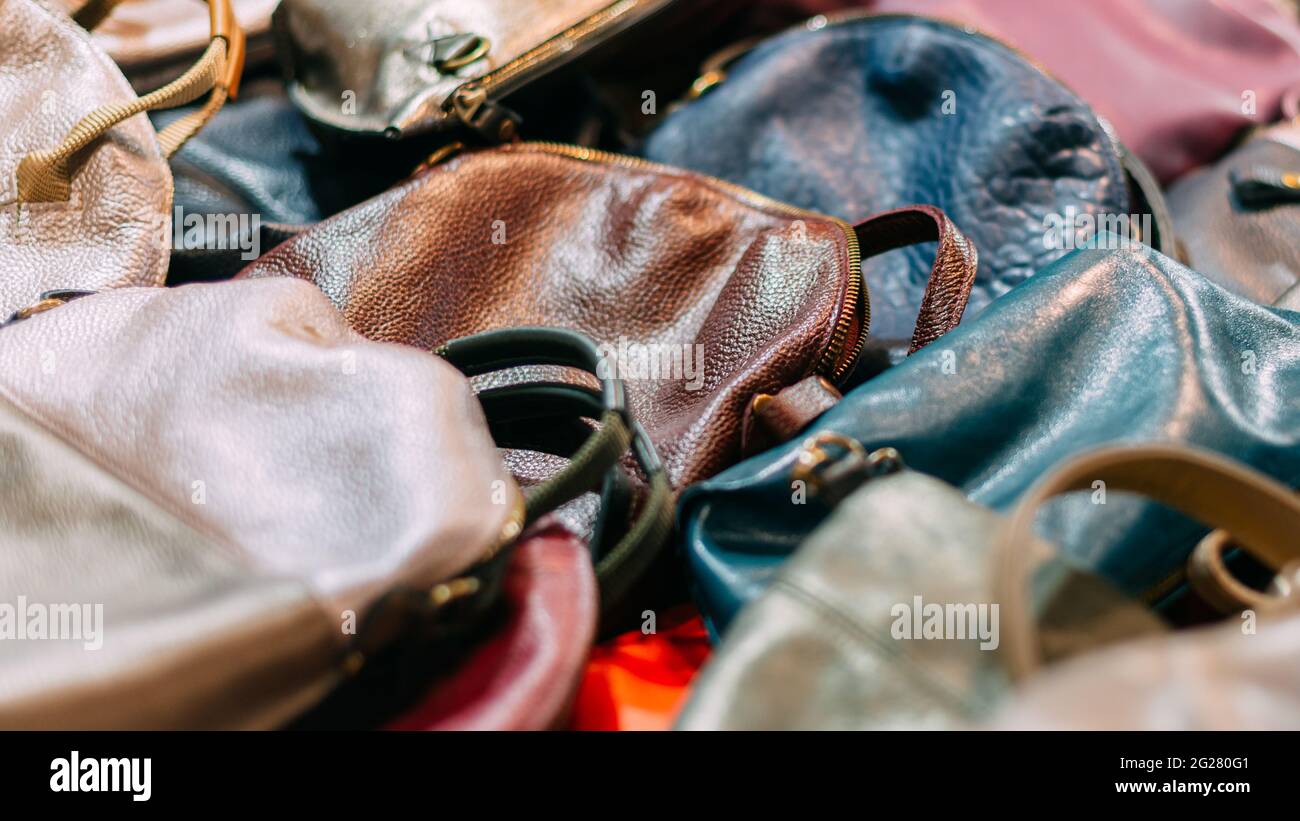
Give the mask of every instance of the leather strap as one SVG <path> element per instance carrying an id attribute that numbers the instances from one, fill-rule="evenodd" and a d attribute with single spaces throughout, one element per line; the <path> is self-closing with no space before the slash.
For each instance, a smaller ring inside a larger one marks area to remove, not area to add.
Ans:
<path id="1" fill-rule="evenodd" d="M 602 355 L 593 341 L 573 331 L 552 328 L 522 327 L 480 333 L 447 343 L 434 352 L 470 377 L 521 366 L 551 365 L 578 368 L 595 376 L 602 386 L 598 396 L 585 388 L 547 383 L 489 389 L 481 394 L 486 410 L 516 421 L 541 413 L 548 416 L 565 407 L 586 417 L 600 410 L 600 428 L 592 432 L 562 471 L 526 492 L 526 523 L 530 523 L 588 491 L 601 489 L 603 503 L 610 500 L 610 489 L 618 484 L 610 479 L 628 448 L 649 482 L 649 493 L 629 528 L 619 541 L 597 558 L 595 570 L 601 589 L 603 613 L 616 608 L 632 584 L 651 566 L 669 536 L 673 521 L 673 493 L 667 475 L 646 431 L 631 416 L 622 379 L 601 376 Z"/>
<path id="2" fill-rule="evenodd" d="M 106 104 L 85 115 L 55 148 L 32 153 L 21 160 L 17 172 L 17 203 L 64 202 L 70 198 L 72 162 L 77 154 L 95 142 L 117 124 L 145 111 L 177 107 L 193 101 L 212 90 L 212 96 L 202 108 L 175 121 L 157 135 L 162 152 L 168 159 L 204 126 L 222 107 L 227 99 L 236 96 L 244 62 L 245 37 L 236 20 L 230 0 L 209 0 L 211 42 L 197 63 L 176 80 L 160 89 L 129 102 Z M 77 12 L 76 20 L 89 26 L 98 25 L 121 0 L 93 0 Z"/>
<path id="3" fill-rule="evenodd" d="M 1041 664 L 1037 630 L 1030 604 L 1029 583 L 1035 557 L 1034 518 L 1040 506 L 1052 497 L 1072 491 L 1091 489 L 1095 481 L 1104 482 L 1106 490 L 1138 493 L 1165 504 L 1231 536 L 1232 541 L 1278 572 L 1300 555 L 1300 495 L 1267 476 L 1211 451 L 1169 444 L 1107 447 L 1079 456 L 1057 468 L 1028 491 L 1005 522 L 992 549 L 994 601 L 1001 603 L 1002 657 L 1012 678 L 1019 680 L 1033 673 Z"/>
<path id="4" fill-rule="evenodd" d="M 925 291 L 908 354 L 914 353 L 955 328 L 960 323 L 976 276 L 978 261 L 977 250 L 943 211 L 932 206 L 914 205 L 885 212 L 871 217 L 855 226 L 862 260 L 893 250 L 918 243 L 938 241 L 939 247 Z"/>
<path id="5" fill-rule="evenodd" d="M 770 447 L 794 438 L 823 413 L 835 406 L 842 398 L 840 391 L 824 377 L 813 375 L 785 388 L 773 395 L 761 393 L 754 397 L 745 420 L 742 451 L 749 452 L 758 447 Z"/>

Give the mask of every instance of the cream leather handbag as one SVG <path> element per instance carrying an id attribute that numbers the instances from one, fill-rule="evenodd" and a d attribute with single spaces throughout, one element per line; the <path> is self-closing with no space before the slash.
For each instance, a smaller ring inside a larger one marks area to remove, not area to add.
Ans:
<path id="1" fill-rule="evenodd" d="M 6 125 L 6 138 L 0 142 L 0 322 L 16 312 L 40 310 L 44 292 L 99 289 L 128 285 L 161 285 L 167 272 L 172 232 L 172 179 L 166 160 L 205 124 L 236 91 L 243 62 L 244 39 L 227 0 L 211 0 L 209 44 L 199 61 L 176 81 L 138 98 L 118 68 L 76 20 L 38 0 L 0 0 L 0 118 Z M 206 104 L 158 133 L 143 112 L 186 104 L 211 92 Z M 77 19 L 92 27 L 117 3 L 96 0 L 80 11 Z"/>

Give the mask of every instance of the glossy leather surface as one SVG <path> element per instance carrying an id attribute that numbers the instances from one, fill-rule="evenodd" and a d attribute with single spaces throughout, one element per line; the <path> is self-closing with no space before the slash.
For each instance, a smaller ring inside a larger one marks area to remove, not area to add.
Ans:
<path id="1" fill-rule="evenodd" d="M 1212 167 L 1187 176 L 1170 190 L 1169 202 L 1190 266 L 1229 290 L 1263 304 L 1272 304 L 1300 281 L 1300 184 L 1285 187 L 1281 178 L 1286 174 L 1300 175 L 1300 125 L 1282 125 L 1264 131 Z M 1272 187 L 1274 196 L 1252 195 L 1252 187 Z"/>
<path id="2" fill-rule="evenodd" d="M 701 674 L 677 726 L 681 729 L 766 730 L 951 729 L 987 716 L 1011 686 L 996 651 L 1006 625 L 995 622 L 992 547 L 1000 532 L 1001 517 L 965 499 L 957 490 L 931 477 L 907 471 L 871 480 L 848 497 L 781 570 L 768 590 L 741 612 L 728 631 L 727 638 Z M 1058 563 L 1039 591 L 1042 643 L 1056 659 L 1120 638 L 1161 630 L 1159 621 L 1090 574 L 1072 572 Z M 984 609 L 983 622 L 963 623 L 963 636 L 916 634 L 911 626 L 923 623 L 919 607 L 957 605 Z"/>
<path id="3" fill-rule="evenodd" d="M 14 206 L 17 167 L 25 155 L 57 146 L 84 115 L 102 104 L 134 99 L 134 93 L 113 62 L 68 17 L 32 0 L 4 0 L 0 12 L 0 116 L 8 127 L 0 148 L 0 204 L 0 249 L 0 320 L 37 302 L 44 291 L 67 289 L 95 290 L 124 285 L 161 285 L 167 272 L 171 218 L 172 177 L 147 116 L 137 115 L 116 126 L 106 136 L 79 153 L 69 201 Z"/>
<path id="4" fill-rule="evenodd" d="M 500 68 L 607 8 L 625 5 L 629 11 L 617 17 L 620 26 L 665 6 L 667 0 L 635 0 L 616 4 L 608 0 L 490 0 L 468 3 L 457 0 L 387 0 L 383 4 L 352 0 L 283 0 L 275 16 L 281 34 L 283 57 L 292 68 L 291 96 L 309 117 L 339 130 L 380 134 L 391 128 L 405 135 L 447 125 L 453 119 L 443 107 L 455 89 Z M 490 50 L 480 59 L 454 71 L 443 71 L 429 63 L 433 40 L 454 35 L 478 35 L 490 40 Z M 355 94 L 355 111 L 345 111 L 341 103 L 345 91 Z M 585 40 L 564 53 L 575 57 L 589 45 Z M 522 73 L 536 79 L 537 67 Z M 602 35 L 597 25 L 592 38 L 598 42 Z"/>
<path id="5" fill-rule="evenodd" d="M 807 431 L 845 433 L 868 448 L 895 447 L 910 467 L 945 480 L 982 505 L 1003 511 L 1056 461 L 1090 447 L 1116 442 L 1174 441 L 1215 449 L 1295 487 L 1300 479 L 1300 313 L 1261 307 L 1227 292 L 1192 271 L 1142 246 L 1125 251 L 1080 250 L 1056 263 L 935 344 L 855 390 Z M 679 514 L 697 601 L 716 632 L 722 632 L 740 606 L 758 595 L 785 559 L 829 512 L 817 503 L 793 504 L 790 471 L 800 443 L 794 442 L 743 463 L 686 492 Z M 1146 590 L 1180 567 L 1203 529 L 1178 514 L 1120 495 L 1109 500 L 1103 516 L 1085 498 L 1053 501 L 1040 519 L 1043 535 L 1132 594 Z"/>
<path id="6" fill-rule="evenodd" d="M 1072 206 L 1081 214 L 1131 212 L 1123 168 L 1108 135 L 1086 103 L 1000 44 L 935 21 L 896 18 L 833 24 L 818 30 L 795 29 L 766 41 L 731 66 L 724 83 L 668 117 L 647 139 L 642 153 L 647 158 L 711 174 L 794 204 L 853 221 L 908 203 L 928 203 L 943 209 L 978 248 L 981 266 L 966 315 L 969 321 L 992 300 L 1064 253 L 1044 245 L 1044 217 Z M 873 305 L 873 335 L 883 339 L 906 338 L 920 303 L 929 248 L 919 247 L 863 265 Z M 945 114 L 945 93 L 952 91 L 955 111 Z"/>
<path id="7" fill-rule="evenodd" d="M 1235 623 L 1161 639 L 1140 641 L 1109 649 L 1087 658 L 1069 661 L 1032 681 L 987 724 L 993 729 L 1178 730 L 1300 730 L 1300 670 L 1295 661 L 1300 655 L 1300 616 L 1293 613 L 1274 619 L 1261 619 L 1255 633 L 1247 634 Z"/>
<path id="8" fill-rule="evenodd" d="M 703 363 L 702 379 L 652 378 L 633 364 L 618 373 L 625 378 L 632 411 L 650 434 L 676 488 L 713 473 L 739 458 L 743 415 L 754 393 L 777 390 L 812 373 L 831 341 L 850 277 L 846 233 L 838 223 L 810 214 L 794 215 L 772 203 L 741 199 L 734 190 L 685 172 L 628 163 L 577 159 L 527 144 L 460 155 L 288 242 L 249 266 L 240 277 L 298 277 L 313 280 L 336 304 L 353 327 L 370 338 L 427 348 L 479 331 L 523 325 L 555 325 L 585 332 L 619 358 L 618 343 L 671 346 Z"/>
<path id="9" fill-rule="evenodd" d="M 163 289 L 121 289 L 83 298 L 0 330 L 0 395 L 180 520 L 223 547 L 234 560 L 267 574 L 298 578 L 335 620 L 345 608 L 361 614 L 378 595 L 398 585 L 430 586 L 460 574 L 496 545 L 519 497 L 495 450 L 479 405 L 466 379 L 443 361 L 407 347 L 370 343 L 354 333 L 318 290 L 306 283 L 281 279 Z"/>
<path id="10" fill-rule="evenodd" d="M 451 676 L 432 685 L 427 699 L 387 726 L 393 730 L 546 730 L 562 725 L 579 682 L 595 632 L 598 607 L 597 586 L 587 545 L 554 522 L 524 536 L 516 549 L 504 582 L 503 596 L 508 610 L 503 624 L 466 659 Z"/>

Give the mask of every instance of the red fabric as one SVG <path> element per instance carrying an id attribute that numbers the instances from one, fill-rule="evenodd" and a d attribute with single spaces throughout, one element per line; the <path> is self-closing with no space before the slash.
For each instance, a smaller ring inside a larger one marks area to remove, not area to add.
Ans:
<path id="1" fill-rule="evenodd" d="M 574 707 L 570 727 L 577 730 L 668 730 L 683 705 L 691 682 L 710 654 L 710 645 L 705 627 L 694 606 L 683 606 L 663 614 L 656 625 L 657 633 L 645 636 L 640 630 L 624 634 L 593 649 Z"/>
<path id="2" fill-rule="evenodd" d="M 598 591 L 587 546 L 553 521 L 541 522 L 519 545 L 506 576 L 503 593 L 511 610 L 504 625 L 451 676 L 439 682 L 422 703 L 390 724 L 387 729 L 534 730 L 561 727 L 594 637 L 598 608 Z"/>

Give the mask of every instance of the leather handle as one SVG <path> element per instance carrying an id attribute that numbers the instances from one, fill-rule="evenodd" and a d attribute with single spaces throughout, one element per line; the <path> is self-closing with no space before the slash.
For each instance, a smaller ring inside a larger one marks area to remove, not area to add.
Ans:
<path id="1" fill-rule="evenodd" d="M 923 298 L 908 353 L 914 353 L 955 328 L 961 321 L 976 275 L 978 263 L 977 250 L 943 211 L 933 206 L 913 205 L 875 215 L 855 226 L 862 259 L 918 243 L 938 241 L 939 245 Z"/>
<path id="2" fill-rule="evenodd" d="M 1034 562 L 1034 518 L 1040 506 L 1050 498 L 1067 492 L 1090 489 L 1096 481 L 1104 482 L 1107 490 L 1135 492 L 1165 504 L 1226 533 L 1240 546 L 1278 572 L 1300 555 L 1300 495 L 1267 476 L 1210 451 L 1174 444 L 1105 447 L 1065 462 L 1028 491 L 1005 522 L 992 549 L 994 601 L 1001 603 L 1002 657 L 1012 678 L 1018 680 L 1032 674 L 1041 664 L 1037 631 L 1030 605 L 1029 582 Z"/>
<path id="3" fill-rule="evenodd" d="M 17 203 L 64 202 L 70 198 L 72 159 L 81 151 L 96 141 L 120 122 L 147 111 L 184 105 L 211 91 L 212 97 L 201 109 L 179 119 L 157 134 L 163 155 L 170 158 L 218 112 L 227 99 L 236 96 L 245 58 L 245 35 L 237 23 L 230 0 L 207 0 L 209 5 L 211 42 L 197 63 L 176 80 L 155 91 L 129 102 L 106 104 L 85 115 L 55 148 L 32 153 L 21 160 L 17 172 Z M 92 0 L 77 12 L 76 19 L 92 28 L 106 17 L 121 0 Z"/>
<path id="4" fill-rule="evenodd" d="M 573 454 L 566 467 L 548 480 L 530 489 L 526 497 L 526 521 L 530 523 L 561 505 L 603 485 L 602 502 L 608 501 L 609 477 L 629 448 L 649 482 L 649 494 L 629 529 L 614 546 L 597 559 L 595 570 L 601 589 L 603 611 L 607 612 L 621 602 L 631 584 L 649 568 L 673 529 L 673 493 L 666 472 L 647 433 L 631 416 L 622 379 L 606 376 L 599 350 L 592 340 L 571 330 L 535 327 L 524 327 L 485 332 L 446 343 L 434 352 L 470 377 L 524 365 L 554 365 L 578 368 L 595 376 L 601 384 L 599 395 L 587 388 L 547 383 L 487 389 L 479 397 L 500 421 L 544 417 L 566 410 L 584 416 L 600 413 L 601 426 Z"/>

